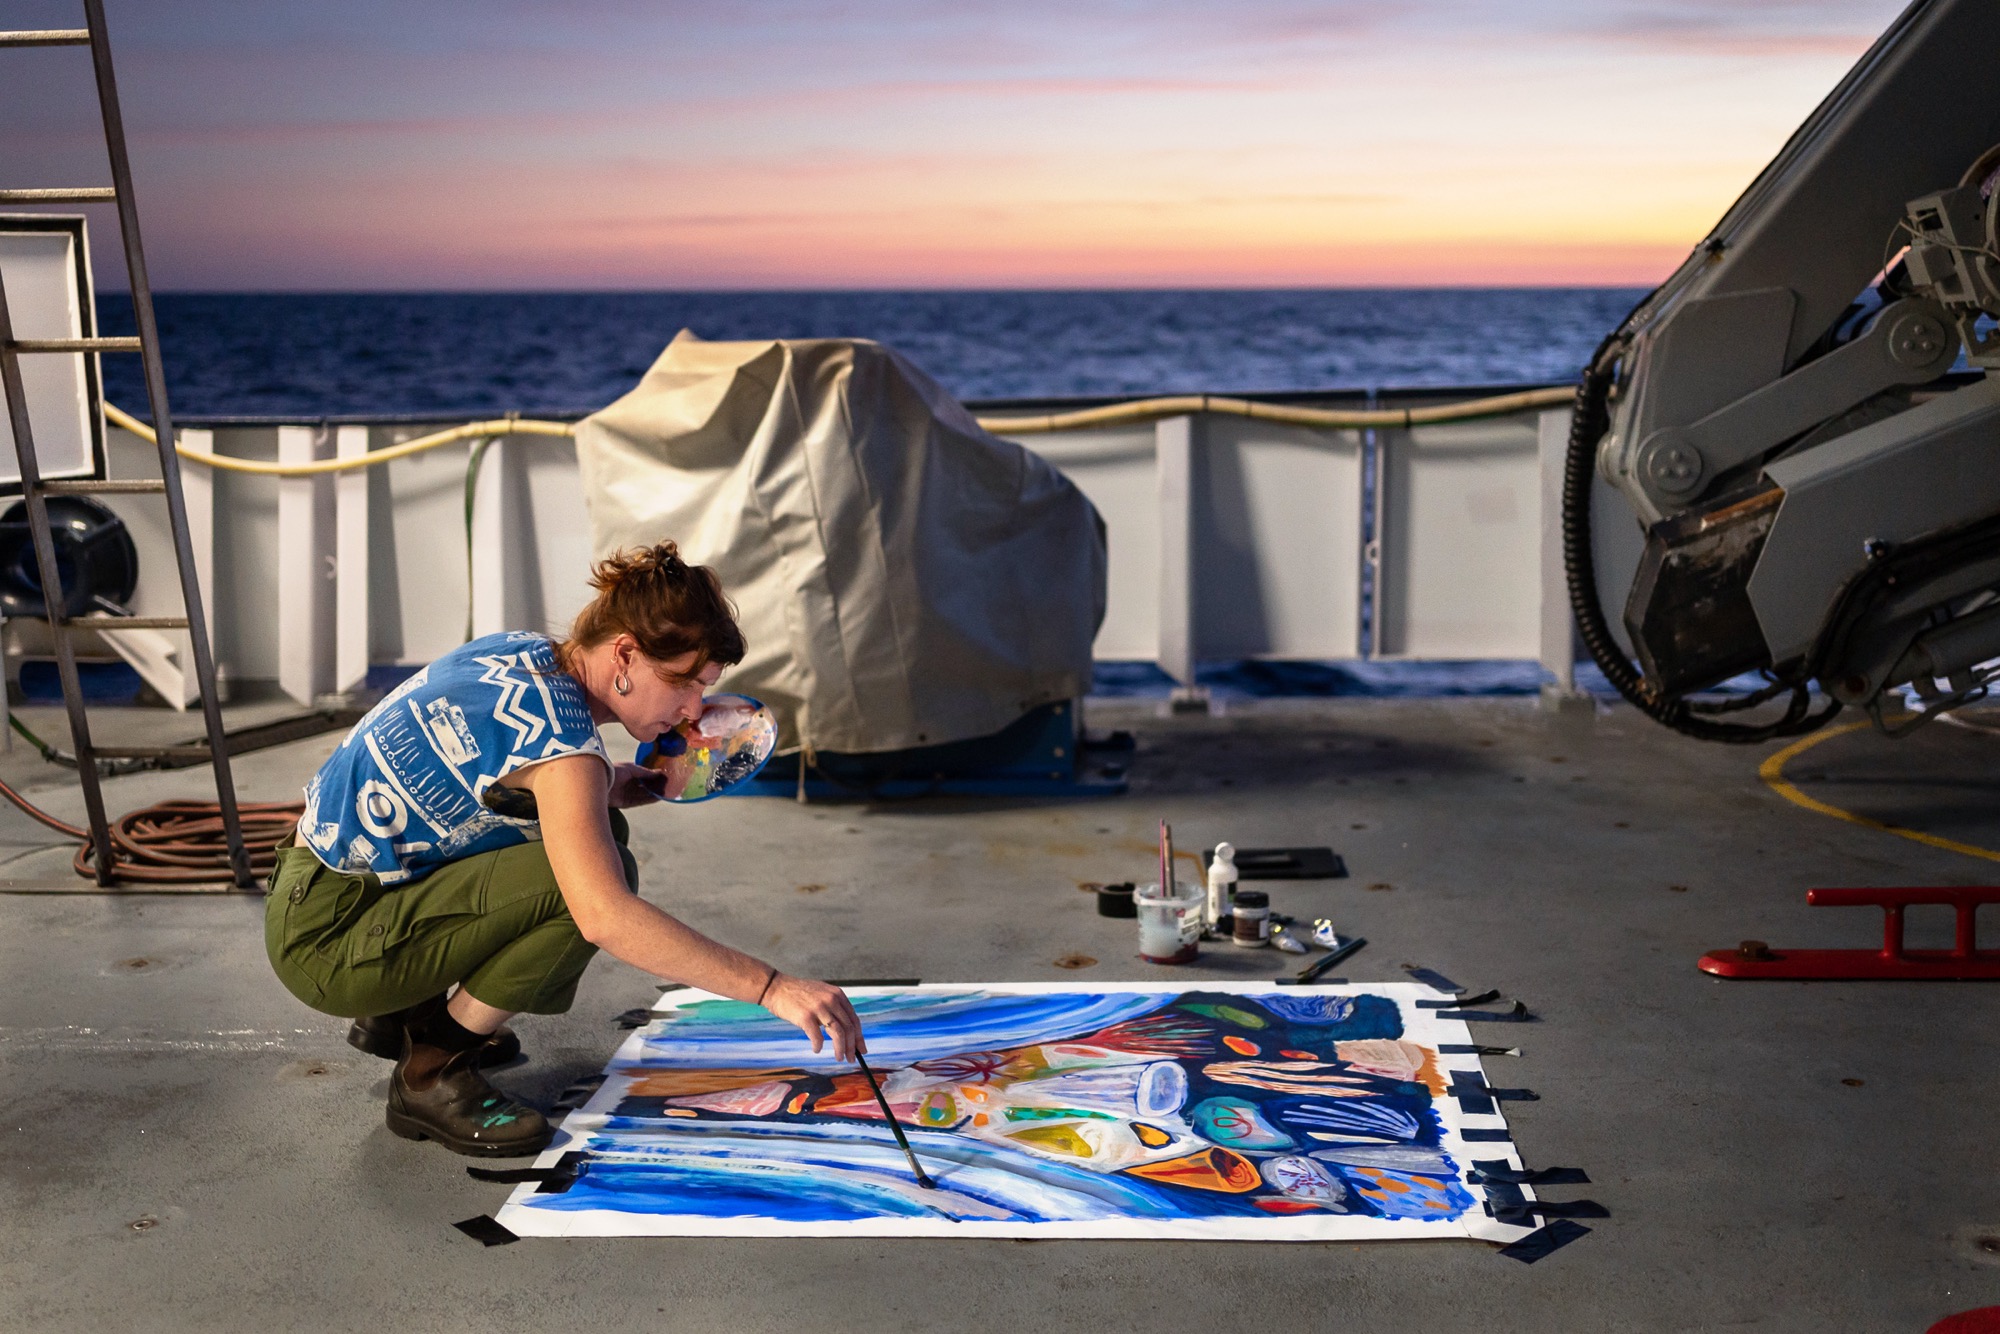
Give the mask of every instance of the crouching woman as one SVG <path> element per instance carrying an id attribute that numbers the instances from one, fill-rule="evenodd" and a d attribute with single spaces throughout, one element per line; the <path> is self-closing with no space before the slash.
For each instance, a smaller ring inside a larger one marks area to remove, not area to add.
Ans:
<path id="1" fill-rule="evenodd" d="M 763 1006 L 848 1061 L 862 1046 L 859 1019 L 838 987 L 796 977 L 703 935 L 639 896 L 621 808 L 658 800 L 659 774 L 609 759 L 597 728 L 613 721 L 644 742 L 700 714 L 703 691 L 744 654 L 744 642 L 713 570 L 684 563 L 670 541 L 598 562 L 591 581 L 597 593 L 563 641 L 520 631 L 477 638 L 421 669 L 359 722 L 307 787 L 304 814 L 272 877 L 266 920 L 267 951 L 280 981 L 309 1007 L 354 1020 L 350 1043 L 393 1060 L 386 1120 L 394 1133 L 479 1157 L 537 1153 L 552 1137 L 544 1116 L 489 1085 L 481 1070 L 519 1055 L 519 1041 L 505 1024 L 515 1013 L 560 1014 L 571 1006 L 581 974 L 600 948 L 661 978 Z M 522 798 L 488 800 L 492 786 L 532 794 L 532 819 Z"/>

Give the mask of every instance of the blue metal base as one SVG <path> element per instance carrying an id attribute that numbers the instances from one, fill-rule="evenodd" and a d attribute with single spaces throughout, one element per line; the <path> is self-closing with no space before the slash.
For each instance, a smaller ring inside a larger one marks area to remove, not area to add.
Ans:
<path id="1" fill-rule="evenodd" d="M 942 795 L 994 797 L 1083 797 L 1119 795 L 1127 790 L 1125 775 L 1134 749 L 1131 736 L 1121 733 L 1095 741 L 1082 733 L 1078 704 L 1067 700 L 1033 710 L 997 734 L 973 740 L 878 754 L 818 754 L 806 772 L 803 789 L 806 800 L 889 800 Z M 775 756 L 757 776 L 736 788 L 729 795 L 795 797 L 800 794 L 800 755 Z"/>

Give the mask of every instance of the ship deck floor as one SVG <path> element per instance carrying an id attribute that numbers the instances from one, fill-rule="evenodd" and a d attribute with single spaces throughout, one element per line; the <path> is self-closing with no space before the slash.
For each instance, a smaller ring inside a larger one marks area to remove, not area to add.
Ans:
<path id="1" fill-rule="evenodd" d="M 1269 979 L 1292 961 L 1271 951 L 1216 949 L 1174 974 L 1137 959 L 1132 923 L 1099 918 L 1079 882 L 1143 878 L 1155 820 L 1170 817 L 1183 846 L 1333 844 L 1351 879 L 1272 885 L 1275 906 L 1372 942 L 1338 971 L 1354 981 L 1400 979 L 1407 963 L 1527 1000 L 1540 1023 L 1474 1030 L 1522 1045 L 1522 1058 L 1489 1058 L 1489 1078 L 1540 1093 L 1505 1110 L 1528 1163 L 1585 1167 L 1595 1184 L 1550 1194 L 1602 1200 L 1613 1216 L 1536 1266 L 1513 1264 L 1482 1243 L 1291 1244 L 944 1240 L 531 1240 L 486 1250 L 448 1225 L 497 1208 L 510 1188 L 468 1180 L 461 1157 L 390 1136 L 380 1119 L 387 1067 L 343 1044 L 344 1022 L 308 1011 L 278 987 L 263 957 L 260 900 L 245 896 L 0 894 L 0 1326 L 8 1329 L 635 1330 L 1225 1329 L 1914 1331 L 1951 1312 L 1998 1302 L 1999 1174 L 1994 1171 L 1995 989 L 1971 983 L 1726 983 L 1696 971 L 1699 954 L 1753 936 L 1780 945 L 1867 945 L 1879 938 L 1873 910 L 1807 909 L 1809 886 L 1981 883 L 1985 862 L 1794 808 L 1758 781 L 1759 749 L 1698 745 L 1618 709 L 1551 715 L 1522 699 L 1259 701 L 1214 717 L 1161 718 L 1149 702 L 1093 702 L 1091 723 L 1132 728 L 1141 745 L 1128 796 L 1083 802 L 936 800 L 866 805 L 743 799 L 652 813 L 633 820 L 646 894 L 701 928 L 808 974 L 960 981 Z M 1802 788 L 1840 806 L 1984 847 L 2000 847 L 1994 736 L 1939 725 L 1893 745 L 1866 733 L 1832 739 L 1792 763 Z M 602 1066 L 620 1038 L 612 1017 L 656 995 L 648 977 L 608 958 L 592 967 L 571 1014 L 519 1023 L 530 1058 L 498 1079 L 535 1100 Z M 72 888 L 66 850 L 10 810 L 0 815 L 0 889 Z M 245 797 L 291 797 L 334 741 L 325 736 L 239 759 Z M 204 789 L 201 770 L 123 777 L 106 785 L 113 812 Z M 0 770 L 77 819 L 74 785 L 18 745 Z M 191 720 L 135 711 L 103 717 L 98 736 L 179 738 Z M 1947 915 L 1917 911 L 1914 943 L 1949 943 Z M 1054 966 L 1071 953 L 1101 961 L 1076 972 Z M 60 736 L 55 710 L 30 715 Z"/>

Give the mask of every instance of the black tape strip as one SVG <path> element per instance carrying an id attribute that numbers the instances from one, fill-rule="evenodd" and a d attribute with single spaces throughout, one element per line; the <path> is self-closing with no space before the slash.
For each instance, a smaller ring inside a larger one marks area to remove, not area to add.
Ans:
<path id="1" fill-rule="evenodd" d="M 1405 970 L 1413 980 L 1429 985 L 1438 990 L 1453 993 L 1457 993 L 1463 989 L 1455 982 L 1432 969 L 1406 966 Z"/>
<path id="2" fill-rule="evenodd" d="M 877 987 L 900 986 L 921 986 L 921 978 L 867 978 L 865 979 L 827 979 L 828 984 L 840 987 Z"/>
<path id="3" fill-rule="evenodd" d="M 1533 1226 L 1533 1219 L 1525 1214 L 1527 1201 L 1519 1185 L 1508 1183 L 1495 1183 L 1485 1187 L 1485 1209 L 1488 1214 L 1506 1222 L 1522 1226 Z"/>
<path id="4" fill-rule="evenodd" d="M 1481 1082 L 1454 1079 L 1447 1089 L 1465 1113 L 1477 1115 L 1497 1115 L 1497 1110 L 1488 1090 Z"/>
<path id="5" fill-rule="evenodd" d="M 1468 1044 L 1441 1044 L 1435 1049 L 1441 1054 L 1469 1054 L 1483 1056 L 1520 1056 L 1519 1048 Z"/>
<path id="6" fill-rule="evenodd" d="M 1591 1229 L 1565 1219 L 1558 1219 L 1500 1249 L 1498 1255 L 1529 1264 L 1534 1263 L 1566 1245 L 1590 1233 Z"/>
<path id="7" fill-rule="evenodd" d="M 1469 1022 L 1535 1022 L 1537 1018 L 1527 1010 L 1525 1003 L 1517 1000 L 1510 1011 L 1502 1012 L 1471 1010 L 1440 1010 L 1435 1012 L 1438 1018 L 1463 1020 Z"/>
<path id="8" fill-rule="evenodd" d="M 562 1154 L 550 1170 L 549 1178 L 542 1183 L 534 1194 L 551 1194 L 566 1193 L 586 1171 L 587 1154 L 581 1151 L 570 1151 Z"/>
<path id="9" fill-rule="evenodd" d="M 1489 1097 L 1497 1101 L 1538 1101 L 1540 1097 L 1531 1090 L 1516 1088 L 1497 1088 L 1487 1085 L 1482 1076 L 1475 1072 L 1454 1071 L 1449 1091 L 1462 1102 L 1467 1095 Z"/>
<path id="10" fill-rule="evenodd" d="M 581 1078 L 561 1091 L 551 1105 L 554 1110 L 568 1111 L 575 1110 L 585 1105 L 605 1081 L 606 1076 L 600 1073 Z"/>
<path id="11" fill-rule="evenodd" d="M 614 1018 L 614 1023 L 618 1028 L 629 1031 L 645 1026 L 658 1016 L 650 1008 L 638 1007 L 622 1012 Z"/>
<path id="12" fill-rule="evenodd" d="M 1501 1199 L 1501 1193 L 1512 1191 L 1515 1198 L 1519 1196 L 1519 1187 L 1496 1184 L 1486 1187 L 1489 1200 L 1489 1211 L 1498 1221 L 1515 1226 L 1533 1226 L 1537 1216 L 1553 1219 L 1562 1218 L 1608 1218 L 1610 1214 L 1607 1208 L 1596 1202 L 1588 1200 L 1558 1202 L 1542 1200 L 1529 1201 L 1518 1198 Z"/>
<path id="13" fill-rule="evenodd" d="M 1472 1179 L 1478 1184 L 1499 1183 L 1546 1185 L 1590 1184 L 1590 1179 L 1582 1169 L 1563 1167 L 1535 1169 L 1514 1168 L 1503 1160 L 1475 1160 L 1471 1165 L 1473 1169 Z"/>
<path id="14" fill-rule="evenodd" d="M 1527 1206 L 1531 1212 L 1550 1218 L 1610 1218 L 1610 1211 L 1599 1203 L 1591 1200 L 1559 1201 L 1536 1200 L 1531 1202 Z"/>
<path id="15" fill-rule="evenodd" d="M 1502 993 L 1496 988 L 1473 996 L 1464 996 L 1449 1000 L 1419 1000 L 1415 1003 L 1418 1008 L 1435 1009 L 1448 1009 L 1460 1006 L 1473 1006 L 1489 1003 L 1500 998 Z"/>
<path id="16" fill-rule="evenodd" d="M 518 1236 L 488 1215 L 481 1215 L 452 1224 L 457 1230 L 489 1247 L 509 1244 L 519 1240 Z"/>
<path id="17" fill-rule="evenodd" d="M 536 1194 L 566 1193 L 583 1173 L 587 1155 L 581 1151 L 570 1151 L 561 1155 L 556 1163 L 546 1168 L 495 1169 L 470 1166 L 466 1168 L 468 1175 L 477 1180 L 505 1184 L 540 1183 Z"/>
<path id="18" fill-rule="evenodd" d="M 1461 1140 L 1470 1143 L 1494 1142 L 1501 1143 L 1511 1142 L 1509 1132 L 1504 1129 L 1466 1128 L 1459 1131 Z"/>
<path id="19" fill-rule="evenodd" d="M 1310 985 L 1319 985 L 1326 986 L 1347 984 L 1348 979 L 1344 977 L 1330 977 L 1320 976 L 1313 979 Z M 1303 985 L 1294 977 L 1287 976 L 1274 979 L 1274 984 L 1280 986 L 1292 986 Z"/>

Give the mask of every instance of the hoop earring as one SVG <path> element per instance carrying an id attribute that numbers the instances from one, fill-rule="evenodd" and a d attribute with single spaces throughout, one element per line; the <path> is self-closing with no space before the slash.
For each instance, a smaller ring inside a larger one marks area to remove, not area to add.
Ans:
<path id="1" fill-rule="evenodd" d="M 620 673 L 614 680 L 612 684 L 615 692 L 621 696 L 629 695 L 631 688 L 631 684 L 627 675 Z"/>

